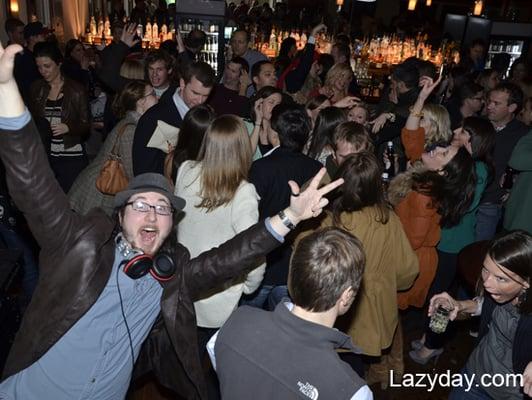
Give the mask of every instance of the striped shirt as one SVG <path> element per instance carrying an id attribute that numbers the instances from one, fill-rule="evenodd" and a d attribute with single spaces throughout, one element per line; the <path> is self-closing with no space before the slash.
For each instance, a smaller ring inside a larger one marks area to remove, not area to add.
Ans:
<path id="1" fill-rule="evenodd" d="M 55 157 L 82 157 L 84 156 L 82 144 L 78 144 L 69 148 L 65 148 L 64 143 L 63 136 L 52 136 L 51 141 L 50 156 Z M 62 122 L 61 118 L 63 98 L 64 97 L 54 100 L 47 99 L 44 110 L 44 116 L 49 122 L 51 126 Z"/>

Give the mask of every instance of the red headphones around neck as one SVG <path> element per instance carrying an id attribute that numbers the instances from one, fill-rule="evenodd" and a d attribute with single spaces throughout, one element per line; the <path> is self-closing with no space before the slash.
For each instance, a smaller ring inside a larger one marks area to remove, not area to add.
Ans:
<path id="1" fill-rule="evenodd" d="M 161 253 L 153 257 L 146 254 L 138 254 L 131 259 L 124 262 L 123 272 L 132 279 L 138 279 L 149 273 L 157 280 L 162 282 L 170 280 L 174 277 L 176 270 L 175 264 L 169 254 Z"/>

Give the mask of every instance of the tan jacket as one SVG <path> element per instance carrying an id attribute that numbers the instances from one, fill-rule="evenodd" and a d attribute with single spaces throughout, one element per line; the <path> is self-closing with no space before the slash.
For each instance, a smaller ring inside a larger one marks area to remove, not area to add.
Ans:
<path id="1" fill-rule="evenodd" d="M 356 301 L 347 314 L 339 318 L 336 325 L 351 336 L 355 345 L 361 348 L 364 354 L 372 356 L 380 356 L 382 350 L 388 348 L 391 344 L 398 321 L 397 291 L 407 289 L 412 285 L 419 271 L 417 258 L 404 232 L 400 221 L 394 212 L 390 211 L 388 223 L 384 224 L 377 221 L 377 210 L 373 207 L 367 207 L 363 210 L 351 213 L 342 213 L 341 218 L 342 228 L 348 231 L 361 240 L 366 256 L 366 264 L 361 286 Z M 320 226 L 325 227 L 333 225 L 332 216 L 327 215 Z"/>

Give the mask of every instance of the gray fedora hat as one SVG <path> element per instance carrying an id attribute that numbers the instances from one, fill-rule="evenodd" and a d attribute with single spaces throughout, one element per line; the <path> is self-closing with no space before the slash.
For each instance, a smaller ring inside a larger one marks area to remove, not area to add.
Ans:
<path id="1" fill-rule="evenodd" d="M 159 193 L 167 197 L 174 209 L 178 210 L 182 210 L 186 204 L 185 200 L 174 195 L 168 179 L 162 175 L 157 173 L 145 173 L 134 177 L 129 183 L 126 189 L 116 194 L 114 200 L 114 207 L 117 208 L 123 207 L 133 195 L 140 193 L 153 192 Z"/>

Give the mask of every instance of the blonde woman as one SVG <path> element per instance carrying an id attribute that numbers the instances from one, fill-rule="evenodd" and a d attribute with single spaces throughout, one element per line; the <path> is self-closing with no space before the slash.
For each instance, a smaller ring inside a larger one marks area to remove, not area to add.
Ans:
<path id="1" fill-rule="evenodd" d="M 192 257 L 219 245 L 257 222 L 259 217 L 258 208 L 258 197 L 254 186 L 247 179 L 252 159 L 251 144 L 247 131 L 243 123 L 237 116 L 224 115 L 215 119 L 207 130 L 198 157 L 197 161 L 186 161 L 180 165 L 176 181 L 175 193 L 186 201 L 184 216 L 177 228 L 178 241 L 187 247 Z M 204 294 L 194 304 L 196 312 L 201 357 L 203 356 L 206 343 L 215 331 L 220 328 L 237 305 L 242 293 L 252 293 L 260 285 L 264 272 L 264 264 L 257 263 L 257 268 L 246 275 L 235 280 L 230 284 Z"/>
<path id="2" fill-rule="evenodd" d="M 325 94 L 333 104 L 351 95 L 349 93 L 349 87 L 353 77 L 353 72 L 350 66 L 345 63 L 340 63 L 334 65 L 327 73 L 323 87 L 319 90 L 319 94 Z"/>
<path id="3" fill-rule="evenodd" d="M 440 83 L 441 77 L 435 82 L 430 77 L 423 77 L 421 81 L 422 88 L 415 103 L 412 107 L 405 126 L 402 131 L 401 136 L 407 158 L 412 162 L 420 159 L 423 152 L 432 150 L 438 145 L 449 145 L 453 135 L 448 111 L 443 106 L 432 104 L 425 104 L 425 102 L 432 92 Z"/>

